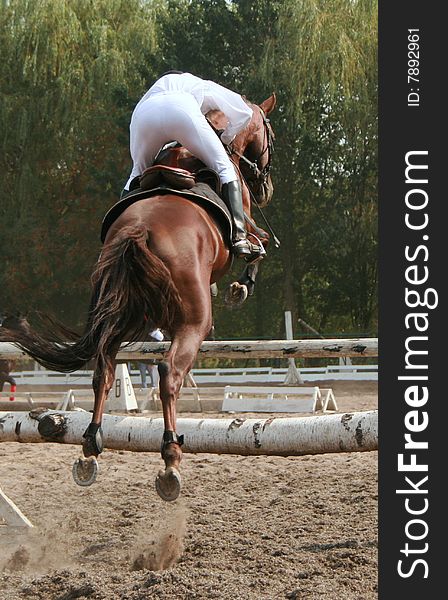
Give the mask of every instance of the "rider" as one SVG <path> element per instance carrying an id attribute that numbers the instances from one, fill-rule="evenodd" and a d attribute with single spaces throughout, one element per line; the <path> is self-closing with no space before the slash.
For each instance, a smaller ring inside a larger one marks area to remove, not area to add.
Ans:
<path id="1" fill-rule="evenodd" d="M 130 125 L 130 151 L 133 162 L 133 169 L 123 191 L 128 191 L 131 181 L 142 174 L 147 167 L 151 166 L 158 152 L 166 143 L 176 140 L 209 167 L 218 173 L 222 186 L 223 197 L 232 214 L 233 222 L 232 251 L 238 257 L 244 257 L 251 254 L 251 245 L 246 236 L 241 187 L 237 173 L 223 145 L 229 145 L 237 134 L 247 126 L 252 117 L 252 110 L 239 94 L 211 81 L 202 79 L 194 75 L 177 71 L 169 71 L 160 77 L 139 101 L 133 112 Z M 228 120 L 227 126 L 220 135 L 222 145 L 204 115 L 212 109 L 223 111 Z"/>

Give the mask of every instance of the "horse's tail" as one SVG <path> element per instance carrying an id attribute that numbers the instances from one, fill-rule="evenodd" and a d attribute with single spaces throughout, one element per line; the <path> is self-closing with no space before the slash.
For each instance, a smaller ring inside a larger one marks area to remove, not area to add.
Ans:
<path id="1" fill-rule="evenodd" d="M 147 244 L 148 232 L 145 225 L 124 227 L 103 249 L 92 276 L 93 287 L 87 324 L 83 334 L 79 335 L 50 319 L 45 319 L 47 325 L 45 333 L 40 333 L 30 327 L 26 320 L 10 328 L 7 323 L 0 327 L 0 339 L 13 342 L 46 368 L 69 373 L 81 368 L 90 360 L 95 358 L 105 365 L 110 350 L 119 346 L 124 341 L 130 342 L 145 339 L 152 328 L 159 327 L 170 332 L 174 323 L 183 314 L 182 301 L 168 269 L 158 257 L 150 251 Z"/>

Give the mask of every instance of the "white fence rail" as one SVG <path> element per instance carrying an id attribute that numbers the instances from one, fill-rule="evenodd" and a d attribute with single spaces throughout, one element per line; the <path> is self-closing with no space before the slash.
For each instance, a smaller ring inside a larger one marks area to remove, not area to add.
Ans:
<path id="1" fill-rule="evenodd" d="M 224 384 L 239 383 L 283 383 L 288 372 L 288 368 L 258 367 L 252 368 L 233 368 L 211 369 L 197 369 L 192 371 L 194 379 L 198 385 L 208 383 Z M 378 380 L 378 365 L 329 365 L 324 367 L 315 367 L 299 368 L 300 373 L 304 381 L 340 380 Z"/>
<path id="2" fill-rule="evenodd" d="M 284 383 L 288 368 L 258 367 L 248 368 L 219 368 L 193 369 L 192 374 L 197 385 L 211 384 L 224 385 L 235 383 Z M 65 374 L 54 371 L 44 370 L 25 371 L 13 372 L 11 374 L 19 385 L 47 386 L 56 385 L 72 387 L 77 386 L 91 386 L 93 372 L 89 370 L 78 371 Z M 324 367 L 315 367 L 299 368 L 303 381 L 344 380 L 371 380 L 376 381 L 378 377 L 378 365 L 329 365 Z M 130 372 L 132 384 L 138 387 L 141 381 L 139 370 L 133 370 Z"/>

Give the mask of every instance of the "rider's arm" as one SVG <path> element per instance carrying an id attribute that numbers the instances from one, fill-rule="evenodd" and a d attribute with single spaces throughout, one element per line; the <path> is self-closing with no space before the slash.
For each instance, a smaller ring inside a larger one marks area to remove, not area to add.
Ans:
<path id="1" fill-rule="evenodd" d="M 220 110 L 225 114 L 229 121 L 220 138 L 224 144 L 229 144 L 239 132 L 241 132 L 249 123 L 252 117 L 253 111 L 239 94 L 211 81 L 207 81 L 207 88 L 205 92 L 205 100 L 209 108 L 214 108 Z"/>

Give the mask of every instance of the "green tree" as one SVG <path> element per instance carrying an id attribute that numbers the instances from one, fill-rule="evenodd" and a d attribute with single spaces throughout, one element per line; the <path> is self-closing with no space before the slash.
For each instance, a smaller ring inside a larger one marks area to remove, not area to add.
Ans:
<path id="1" fill-rule="evenodd" d="M 0 128 L 2 132 L 1 168 L 3 176 L 0 202 L 2 235 L 0 240 L 2 305 L 20 309 L 32 306 L 73 319 L 81 319 L 80 302 L 87 298 L 90 271 L 99 249 L 99 226 L 104 213 L 117 197 L 130 165 L 127 144 L 127 124 L 131 108 L 153 73 L 157 43 L 155 21 L 156 3 L 143 3 L 136 0 L 32 0 L 11 0 L 0 8 L 0 49 L 3 60 L 0 64 Z"/>
<path id="2" fill-rule="evenodd" d="M 283 337 L 283 310 L 289 309 L 324 332 L 374 330 L 376 321 L 377 95 L 377 2 L 370 0 L 98 0 L 11 0 L 0 7 L 0 111 L 2 187 L 0 201 L 0 309 L 39 308 L 73 323 L 84 319 L 91 269 L 100 249 L 98 235 L 101 218 L 118 196 L 129 170 L 128 123 L 136 101 L 161 71 L 174 68 L 187 70 L 233 88 L 258 103 L 275 90 L 279 103 L 272 117 L 276 138 L 273 175 L 276 194 L 266 212 L 283 244 L 279 251 L 271 247 L 260 272 L 256 293 L 239 312 L 227 311 L 220 296 L 215 305 L 216 334 L 222 337 Z"/>
<path id="3" fill-rule="evenodd" d="M 274 221 L 284 239 L 281 263 L 288 266 L 284 269 L 283 298 L 284 306 L 314 323 L 321 330 L 353 329 L 367 331 L 375 326 L 376 309 L 377 125 L 377 2 L 368 0 L 287 0 L 280 3 L 275 34 L 267 40 L 263 61 L 263 82 L 278 89 L 280 118 L 275 121 L 279 139 L 275 168 L 276 183 Z"/>

